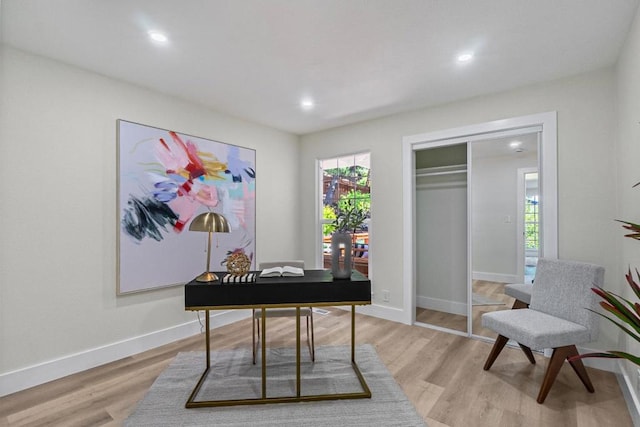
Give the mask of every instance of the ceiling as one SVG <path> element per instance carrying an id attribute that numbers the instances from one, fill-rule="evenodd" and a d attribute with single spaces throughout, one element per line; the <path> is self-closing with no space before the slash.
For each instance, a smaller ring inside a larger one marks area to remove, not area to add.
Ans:
<path id="1" fill-rule="evenodd" d="M 1 43 L 201 104 L 221 112 L 297 134 L 302 134 L 419 108 L 426 107 L 589 71 L 614 64 L 633 20 L 639 0 L 231 0 L 0 0 Z M 164 31 L 170 40 L 163 46 L 149 40 L 147 32 L 153 29 Z M 462 52 L 472 52 L 475 58 L 461 65 L 455 58 Z M 301 99 L 312 98 L 316 106 L 306 111 L 300 107 Z"/>

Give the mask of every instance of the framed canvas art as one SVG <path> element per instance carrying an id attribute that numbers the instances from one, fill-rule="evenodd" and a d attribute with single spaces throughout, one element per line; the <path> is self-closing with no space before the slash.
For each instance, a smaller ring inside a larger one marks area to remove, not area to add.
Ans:
<path id="1" fill-rule="evenodd" d="M 212 270 L 225 270 L 224 261 L 233 252 L 244 252 L 255 263 L 255 193 L 256 189 L 255 150 L 123 120 L 117 120 L 118 186 L 117 293 L 123 294 L 182 284 L 190 281 L 206 269 L 207 245 L 207 233 L 189 231 L 190 221 L 200 213 L 209 211 L 221 214 L 228 220 L 231 229 L 230 233 L 214 233 L 210 256 Z"/>

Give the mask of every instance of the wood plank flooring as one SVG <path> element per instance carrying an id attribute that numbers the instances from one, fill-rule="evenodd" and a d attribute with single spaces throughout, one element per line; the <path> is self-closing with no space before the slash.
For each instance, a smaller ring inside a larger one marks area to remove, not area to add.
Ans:
<path id="1" fill-rule="evenodd" d="M 544 405 L 535 402 L 547 360 L 537 355 L 537 365 L 530 365 L 519 349 L 505 349 L 489 372 L 482 371 L 482 367 L 491 345 L 484 342 L 416 326 L 409 326 L 363 315 L 356 315 L 357 343 L 371 343 L 389 370 L 430 427 L 505 426 L 620 427 L 633 426 L 615 376 L 611 373 L 587 368 L 596 389 L 593 395 L 586 391 L 573 371 L 567 366 L 563 367 Z M 134 409 L 154 381 L 179 351 L 204 350 L 204 335 L 199 335 L 11 395 L 0 398 L 0 426 L 119 426 Z M 316 346 L 348 344 L 350 335 L 350 312 L 332 308 L 329 315 L 314 315 Z M 211 331 L 213 349 L 247 347 L 251 346 L 251 325 L 248 319 Z M 291 319 L 268 319 L 268 345 L 273 346 L 293 346 L 295 342 L 293 334 L 294 324 Z"/>
<path id="2" fill-rule="evenodd" d="M 504 294 L 504 283 L 477 280 L 473 280 L 473 292 L 497 302 L 501 302 L 503 304 L 489 305 L 473 305 L 472 310 L 472 328 L 473 334 L 488 337 L 495 338 L 495 332 L 481 327 L 481 318 L 482 314 L 493 311 L 511 309 L 514 299 Z M 416 307 L 416 321 L 458 331 L 467 332 L 467 317 L 465 316 Z"/>

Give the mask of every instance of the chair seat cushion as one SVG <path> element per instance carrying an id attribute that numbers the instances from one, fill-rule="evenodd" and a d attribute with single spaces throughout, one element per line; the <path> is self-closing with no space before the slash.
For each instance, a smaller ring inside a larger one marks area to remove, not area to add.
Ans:
<path id="1" fill-rule="evenodd" d="M 266 310 L 266 317 L 296 317 L 296 308 L 270 308 Z M 307 307 L 303 307 L 305 308 L 300 308 L 300 313 L 301 317 L 304 316 L 311 316 L 311 308 Z M 256 308 L 254 316 L 256 318 L 261 318 L 261 310 Z"/>
<path id="2" fill-rule="evenodd" d="M 505 286 L 504 291 L 505 294 L 523 302 L 530 304 L 531 300 L 532 284 L 510 284 Z"/>
<path id="3" fill-rule="evenodd" d="M 521 309 L 517 310 L 504 310 L 482 314 L 482 326 L 528 347 L 537 350 L 560 347 L 568 345 L 585 343 L 591 341 L 591 336 L 587 328 L 573 322 L 530 309 Z"/>

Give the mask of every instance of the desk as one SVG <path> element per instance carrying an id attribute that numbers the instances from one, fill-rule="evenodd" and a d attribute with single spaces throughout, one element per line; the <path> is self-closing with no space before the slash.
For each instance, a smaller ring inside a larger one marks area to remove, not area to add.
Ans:
<path id="1" fill-rule="evenodd" d="M 224 283 L 218 282 L 204 283 L 193 281 L 185 285 L 185 310 L 205 311 L 206 349 L 206 368 L 184 406 L 188 408 L 198 407 L 242 405 L 344 399 L 371 398 L 371 393 L 355 361 L 355 306 L 371 304 L 371 281 L 356 271 L 352 272 L 351 279 L 334 281 L 329 270 L 305 270 L 304 277 L 283 277 L 259 278 L 255 283 Z M 227 310 L 230 309 L 261 309 L 262 341 L 262 383 L 261 398 L 196 401 L 195 399 L 211 368 L 210 359 L 210 310 Z M 334 306 L 345 305 L 351 306 L 351 364 L 363 390 L 362 392 L 313 395 L 302 395 L 300 383 L 300 307 Z M 296 396 L 268 397 L 266 386 L 266 308 L 296 308 Z M 222 278 L 226 273 L 221 272 L 216 274 Z"/>

